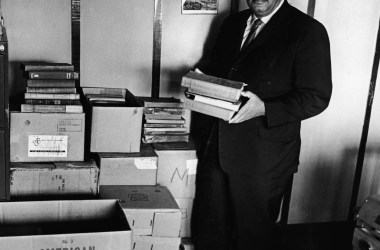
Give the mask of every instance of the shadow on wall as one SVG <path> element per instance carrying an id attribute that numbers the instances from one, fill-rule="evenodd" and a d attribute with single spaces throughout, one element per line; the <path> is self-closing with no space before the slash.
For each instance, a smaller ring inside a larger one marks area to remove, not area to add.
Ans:
<path id="1" fill-rule="evenodd" d="M 321 155 L 317 157 L 312 157 L 318 159 L 312 163 L 300 163 L 299 170 L 295 175 L 290 207 L 289 224 L 298 223 L 329 222 L 330 221 L 346 221 L 348 214 L 350 203 L 357 156 L 358 148 L 347 148 L 343 153 L 341 159 L 327 158 Z M 306 169 L 306 164 L 308 164 Z"/>

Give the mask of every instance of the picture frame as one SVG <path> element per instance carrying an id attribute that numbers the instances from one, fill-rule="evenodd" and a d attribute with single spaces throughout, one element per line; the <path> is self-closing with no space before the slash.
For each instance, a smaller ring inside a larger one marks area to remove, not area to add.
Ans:
<path id="1" fill-rule="evenodd" d="M 181 0 L 181 13 L 186 15 L 187 14 L 217 14 L 218 12 L 218 0 Z"/>

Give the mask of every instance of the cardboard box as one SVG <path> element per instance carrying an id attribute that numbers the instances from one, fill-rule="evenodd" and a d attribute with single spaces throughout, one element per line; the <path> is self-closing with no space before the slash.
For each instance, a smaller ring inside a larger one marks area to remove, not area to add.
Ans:
<path id="1" fill-rule="evenodd" d="M 87 102 L 86 109 L 89 113 L 90 133 L 90 152 L 118 152 L 122 153 L 139 152 L 141 140 L 142 122 L 143 108 L 138 105 L 141 105 L 129 91 L 125 90 L 125 97 L 126 103 L 118 104 L 91 103 Z M 83 88 L 83 93 L 85 94 L 91 92 L 91 88 Z"/>
<path id="2" fill-rule="evenodd" d="M 181 217 L 181 212 L 176 202 L 168 189 L 162 186 L 100 186 L 99 193 L 100 197 L 106 199 L 119 199 L 121 203 L 122 207 L 133 230 L 133 235 L 143 235 L 159 237 L 179 237 Z"/>
<path id="3" fill-rule="evenodd" d="M 133 250 L 178 250 L 180 246 L 181 242 L 181 238 L 179 237 L 164 237 L 142 236 L 135 236 L 134 234 L 133 239 Z"/>
<path id="4" fill-rule="evenodd" d="M 0 203 L 0 250 L 21 249 L 26 250 L 59 249 L 63 250 L 76 249 L 81 249 L 92 250 L 99 249 L 128 250 L 132 250 L 132 232 L 127 220 L 119 204 L 116 200 L 76 200 L 74 201 L 67 200 L 59 201 L 8 202 Z"/>
<path id="5" fill-rule="evenodd" d="M 157 184 L 167 187 L 176 199 L 189 199 L 194 198 L 195 194 L 195 188 L 196 172 L 198 161 L 196 154 L 196 150 L 191 147 L 185 150 L 167 149 L 161 150 L 157 149 L 153 146 L 158 157 Z"/>
<path id="6" fill-rule="evenodd" d="M 97 189 L 99 169 L 94 161 L 87 162 L 43 163 L 11 163 L 10 174 L 11 183 L 10 186 L 10 195 L 14 197 L 25 196 L 75 195 L 86 196 L 93 196 L 97 195 Z"/>
<path id="7" fill-rule="evenodd" d="M 99 185 L 156 185 L 157 166 L 158 162 L 158 157 L 150 145 L 146 144 L 141 144 L 141 148 L 139 153 L 99 153 L 99 166 L 101 170 L 99 178 Z"/>
<path id="8" fill-rule="evenodd" d="M 10 162 L 41 162 L 64 161 L 84 161 L 85 113 L 29 113 L 11 112 L 10 117 Z"/>
<path id="9" fill-rule="evenodd" d="M 191 237 L 191 222 L 193 207 L 193 203 L 194 199 L 175 199 L 181 211 L 181 222 L 180 233 L 180 237 Z"/>

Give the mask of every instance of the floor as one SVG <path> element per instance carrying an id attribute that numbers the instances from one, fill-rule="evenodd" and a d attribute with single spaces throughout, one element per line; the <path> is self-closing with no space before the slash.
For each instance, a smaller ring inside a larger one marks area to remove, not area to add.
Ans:
<path id="1" fill-rule="evenodd" d="M 353 227 L 352 223 L 344 222 L 330 222 L 328 223 L 307 224 L 297 225 L 289 225 L 281 229 L 282 241 L 282 245 L 281 250 L 352 250 L 352 239 Z"/>

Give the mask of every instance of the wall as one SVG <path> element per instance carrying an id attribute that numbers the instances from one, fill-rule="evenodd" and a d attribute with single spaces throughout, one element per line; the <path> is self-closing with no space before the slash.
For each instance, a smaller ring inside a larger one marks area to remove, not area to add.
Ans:
<path id="1" fill-rule="evenodd" d="M 37 61 L 66 62 L 71 63 L 71 0 L 1 0 L 2 13 L 5 21 L 9 45 L 10 75 L 10 86 L 11 92 L 14 97 L 21 95 L 25 90 L 25 79 L 22 78 L 22 72 L 19 68 L 20 61 Z"/>
<path id="2" fill-rule="evenodd" d="M 320 115 L 303 122 L 302 131 L 303 142 L 299 172 L 295 176 L 289 218 L 289 223 L 320 222 L 346 219 L 351 191 L 354 171 L 365 111 L 379 18 L 380 1 L 369 0 L 364 4 L 358 4 L 351 1 L 339 0 L 316 0 L 315 18 L 324 24 L 330 35 L 332 55 L 333 81 L 334 86 L 332 99 L 329 108 Z M 137 95 L 150 95 L 153 40 L 153 20 L 154 0 L 81 0 L 81 86 L 128 87 Z M 13 95 L 21 94 L 25 85 L 18 67 L 20 61 L 37 60 L 71 62 L 71 37 L 70 0 L 2 0 L 2 10 L 9 38 L 10 59 L 12 66 L 10 74 Z M 179 85 L 182 74 L 188 71 L 201 57 L 204 50 L 210 49 L 222 20 L 229 14 L 230 0 L 219 0 L 219 15 L 181 15 L 180 1 L 163 0 L 162 27 L 161 96 L 181 96 L 181 89 Z M 364 170 L 358 204 L 369 194 L 380 192 L 378 165 L 379 161 L 379 134 L 376 129 L 379 125 L 380 94 L 378 89 L 375 98 Z M 307 8 L 306 0 L 288 0 L 291 4 L 305 12 Z M 246 8 L 245 0 L 240 0 L 240 9 Z"/>

